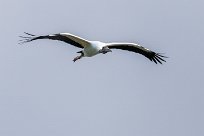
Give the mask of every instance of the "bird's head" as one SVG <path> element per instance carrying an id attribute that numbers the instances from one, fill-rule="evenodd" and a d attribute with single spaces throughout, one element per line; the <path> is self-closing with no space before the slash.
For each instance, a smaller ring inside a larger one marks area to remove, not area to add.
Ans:
<path id="1" fill-rule="evenodd" d="M 109 52 L 113 52 L 107 47 L 103 47 L 100 51 L 99 49 L 99 53 L 101 53 L 105 54 Z"/>

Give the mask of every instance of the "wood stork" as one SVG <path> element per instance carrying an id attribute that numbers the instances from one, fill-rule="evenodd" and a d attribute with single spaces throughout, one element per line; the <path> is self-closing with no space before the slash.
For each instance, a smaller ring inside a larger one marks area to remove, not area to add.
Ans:
<path id="1" fill-rule="evenodd" d="M 47 39 L 63 41 L 64 42 L 83 49 L 82 51 L 76 52 L 81 54 L 81 55 L 74 58 L 73 60 L 74 62 L 82 58 L 83 57 L 91 57 L 100 53 L 105 54 L 109 52 L 112 52 L 111 49 L 118 49 L 125 50 L 141 54 L 148 58 L 150 60 L 156 63 L 157 65 L 158 61 L 161 65 L 163 60 L 165 62 L 167 62 L 163 59 L 168 57 L 164 56 L 160 53 L 156 53 L 140 45 L 133 43 L 105 43 L 98 41 L 89 41 L 78 36 L 68 33 L 61 33 L 48 35 L 42 36 L 38 36 L 25 32 L 26 36 L 19 36 L 24 39 L 21 39 L 19 44 L 21 44 L 29 42 L 40 39 Z"/>

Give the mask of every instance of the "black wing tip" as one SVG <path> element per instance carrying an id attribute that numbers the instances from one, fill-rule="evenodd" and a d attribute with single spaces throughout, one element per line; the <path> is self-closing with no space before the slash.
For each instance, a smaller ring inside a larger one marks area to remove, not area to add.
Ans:
<path id="1" fill-rule="evenodd" d="M 156 53 L 156 55 L 164 58 L 169 58 L 169 57 L 162 55 L 166 53 Z"/>
<path id="2" fill-rule="evenodd" d="M 20 39 L 18 44 L 22 44 L 33 41 L 33 40 L 37 39 L 38 36 L 37 36 L 33 34 L 27 33 L 29 32 L 25 32 L 23 33 L 27 35 L 25 36 L 18 36 L 23 39 Z"/>
<path id="3" fill-rule="evenodd" d="M 32 36 L 36 36 L 36 35 L 28 33 L 29 32 L 23 32 L 26 34 Z"/>
<path id="4" fill-rule="evenodd" d="M 157 64 L 159 64 L 157 63 L 164 64 L 162 63 L 167 61 L 163 58 L 170 58 L 168 57 L 163 55 L 163 53 L 154 53 L 153 57 L 150 58 L 150 60 Z"/>

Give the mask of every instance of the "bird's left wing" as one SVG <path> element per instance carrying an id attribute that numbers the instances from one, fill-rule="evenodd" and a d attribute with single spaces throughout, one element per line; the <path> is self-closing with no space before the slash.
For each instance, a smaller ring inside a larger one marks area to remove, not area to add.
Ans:
<path id="1" fill-rule="evenodd" d="M 38 36 L 25 32 L 24 33 L 28 36 L 19 36 L 24 39 L 20 40 L 21 41 L 20 44 L 24 43 L 29 42 L 40 39 L 46 39 L 57 40 L 62 41 L 66 43 L 70 44 L 79 48 L 84 48 L 84 47 L 89 45 L 90 44 L 89 41 L 75 35 L 67 33 L 63 33 L 48 35 L 42 36 Z"/>
<path id="2" fill-rule="evenodd" d="M 161 53 L 156 53 L 146 48 L 144 48 L 144 47 L 134 43 L 107 43 L 106 46 L 107 47 L 111 49 L 118 49 L 125 50 L 141 54 L 148 58 L 149 60 L 153 61 L 157 64 L 158 61 L 161 65 L 163 60 L 165 63 L 166 61 L 162 58 L 168 58 L 165 56 L 161 55 Z"/>

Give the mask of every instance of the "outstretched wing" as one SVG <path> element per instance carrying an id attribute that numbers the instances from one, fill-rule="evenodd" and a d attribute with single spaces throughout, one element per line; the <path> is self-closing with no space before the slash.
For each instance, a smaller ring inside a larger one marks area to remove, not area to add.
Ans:
<path id="1" fill-rule="evenodd" d="M 118 49 L 125 50 L 141 54 L 148 58 L 149 60 L 154 61 L 157 65 L 158 61 L 161 65 L 163 60 L 164 63 L 165 62 L 167 62 L 163 59 L 168 57 L 161 55 L 161 53 L 156 53 L 146 48 L 144 48 L 144 47 L 137 44 L 131 43 L 109 43 L 105 45 L 107 46 L 107 47 L 111 49 Z"/>
<path id="2" fill-rule="evenodd" d="M 20 43 L 18 44 L 21 44 L 29 42 L 40 39 L 46 39 L 57 40 L 62 41 L 66 43 L 70 44 L 79 48 L 84 48 L 86 46 L 90 45 L 89 41 L 77 36 L 73 35 L 74 34 L 64 33 L 54 34 L 52 35 L 38 36 L 24 32 L 27 36 L 19 36 L 24 39 L 20 40 Z"/>

